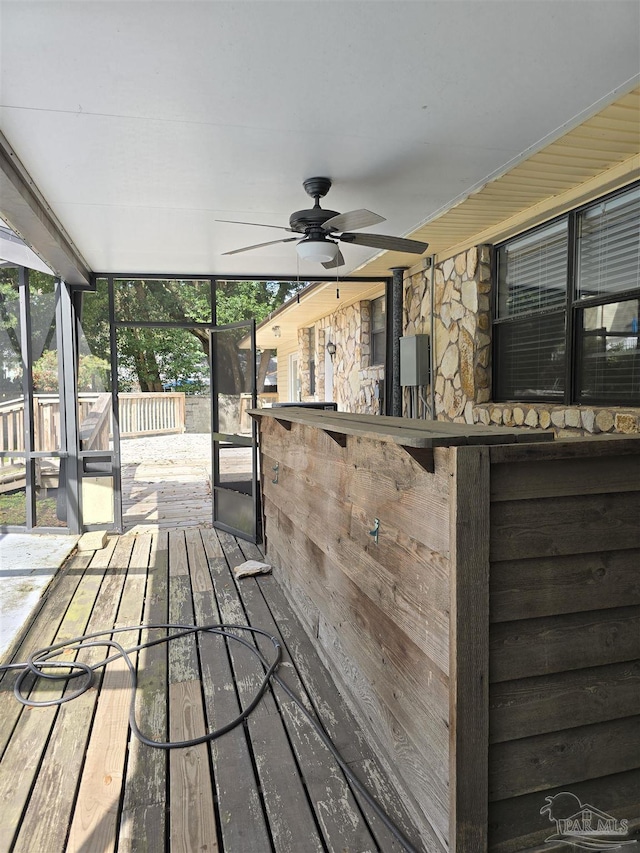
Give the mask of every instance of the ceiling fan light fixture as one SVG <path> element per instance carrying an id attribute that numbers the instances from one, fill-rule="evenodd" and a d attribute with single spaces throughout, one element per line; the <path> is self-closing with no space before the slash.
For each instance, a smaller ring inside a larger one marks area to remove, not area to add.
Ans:
<path id="1" fill-rule="evenodd" d="M 333 241 L 325 239 L 318 239 L 306 238 L 297 243 L 296 248 L 299 257 L 304 260 L 308 260 L 321 263 L 332 262 L 337 256 L 339 248 L 337 244 Z"/>

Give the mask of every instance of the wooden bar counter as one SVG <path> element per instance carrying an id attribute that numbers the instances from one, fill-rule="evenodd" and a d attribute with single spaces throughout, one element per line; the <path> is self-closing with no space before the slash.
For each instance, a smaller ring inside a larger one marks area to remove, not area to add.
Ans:
<path id="1" fill-rule="evenodd" d="M 471 853 L 539 850 L 557 827 L 542 810 L 547 798 L 566 791 L 633 826 L 640 822 L 640 438 L 608 437 L 555 442 L 550 432 L 379 417 L 295 408 L 253 409 L 259 428 L 266 555 L 311 637 L 384 758 L 421 830 L 425 850 Z"/>

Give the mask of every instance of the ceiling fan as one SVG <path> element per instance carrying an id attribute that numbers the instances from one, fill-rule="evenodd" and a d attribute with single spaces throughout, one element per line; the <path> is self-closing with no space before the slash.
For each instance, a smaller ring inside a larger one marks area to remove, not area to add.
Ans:
<path id="1" fill-rule="evenodd" d="M 316 200 L 313 208 L 296 211 L 290 216 L 289 227 L 268 225 L 263 223 L 239 222 L 231 220 L 216 220 L 222 222 L 274 228 L 305 236 L 301 239 L 297 236 L 251 245 L 223 253 L 231 255 L 281 243 L 298 241 L 296 248 L 298 254 L 302 259 L 318 261 L 327 269 L 334 269 L 344 264 L 344 258 L 336 241 L 380 249 L 421 254 L 428 248 L 428 244 L 420 241 L 378 234 L 357 234 L 352 231 L 384 222 L 385 218 L 365 209 L 354 210 L 341 214 L 336 211 L 321 208 L 319 200 L 327 194 L 333 182 L 327 177 L 314 177 L 304 181 L 303 186 L 308 195 Z"/>

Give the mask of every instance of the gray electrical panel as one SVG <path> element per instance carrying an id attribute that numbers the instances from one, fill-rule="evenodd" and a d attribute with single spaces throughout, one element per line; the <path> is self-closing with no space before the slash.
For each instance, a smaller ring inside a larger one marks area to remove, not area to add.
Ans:
<path id="1" fill-rule="evenodd" d="M 400 337 L 400 386 L 423 386 L 429 384 L 430 363 L 429 350 L 429 335 L 424 334 L 409 336 Z"/>

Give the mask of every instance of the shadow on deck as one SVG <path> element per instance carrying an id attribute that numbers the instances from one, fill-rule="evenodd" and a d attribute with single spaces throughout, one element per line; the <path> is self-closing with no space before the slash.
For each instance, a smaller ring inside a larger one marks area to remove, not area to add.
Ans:
<path id="1" fill-rule="evenodd" d="M 166 435 L 122 440 L 121 444 L 122 462 L 122 504 L 124 530 L 130 532 L 152 532 L 159 529 L 187 528 L 194 527 L 204 528 L 211 527 L 212 519 L 211 475 L 211 436 L 207 434 Z M 219 476 L 222 483 L 240 478 L 250 480 L 252 467 L 252 452 L 250 448 L 224 447 L 220 448 L 220 467 Z"/>
<path id="2" fill-rule="evenodd" d="M 219 851 L 225 853 L 305 853 L 309 851 L 399 851 L 403 849 L 353 787 L 297 707 L 279 686 L 271 686 L 248 721 L 211 743 L 168 751 L 148 747 L 132 736 L 128 723 L 129 675 L 121 659 L 97 674 L 92 689 L 62 707 L 23 708 L 13 697 L 14 672 L 4 673 L 0 687 L 0 801 L 2 808 L 0 851 L 82 851 L 88 853 L 107 851 Z M 32 651 L 57 641 L 112 627 L 157 623 L 254 625 L 281 638 L 284 650 L 283 679 L 318 716 L 346 762 L 415 844 L 415 836 L 401 803 L 272 575 L 236 581 L 230 567 L 261 554 L 256 547 L 209 528 L 113 536 L 103 551 L 76 554 L 58 574 L 12 653 L 21 662 Z M 245 647 L 224 638 L 199 634 L 141 651 L 137 660 L 139 685 L 135 709 L 141 729 L 153 739 L 187 740 L 221 726 L 248 706 L 264 673 L 254 657 Z M 57 698 L 57 686 L 30 685 L 34 699 Z M 103 647 L 81 651 L 82 660 L 93 663 L 107 656 Z M 139 643 L 139 629 L 116 637 L 126 647 Z M 264 655 L 273 655 L 267 642 Z"/>

